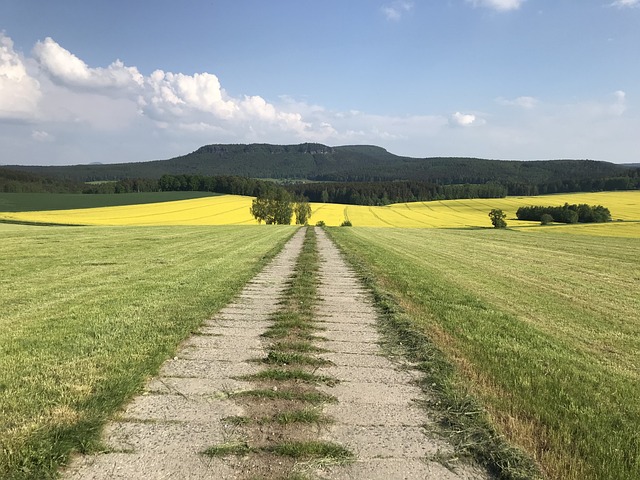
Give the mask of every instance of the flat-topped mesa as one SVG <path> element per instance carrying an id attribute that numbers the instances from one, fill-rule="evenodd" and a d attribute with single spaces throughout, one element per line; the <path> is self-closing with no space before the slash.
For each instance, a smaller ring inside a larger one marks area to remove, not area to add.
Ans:
<path id="1" fill-rule="evenodd" d="M 192 153 L 197 154 L 217 154 L 242 153 L 265 153 L 272 154 L 299 153 L 315 155 L 324 155 L 336 153 L 334 147 L 330 147 L 319 143 L 307 143 L 287 145 L 280 145 L 260 143 L 255 143 L 251 144 L 218 144 L 204 145 Z"/>

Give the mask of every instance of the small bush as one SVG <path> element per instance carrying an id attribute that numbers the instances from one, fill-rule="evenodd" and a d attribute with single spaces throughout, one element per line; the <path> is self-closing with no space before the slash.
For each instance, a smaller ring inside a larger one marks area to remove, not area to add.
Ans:
<path id="1" fill-rule="evenodd" d="M 543 214 L 540 219 L 541 225 L 548 225 L 552 223 L 553 223 L 554 219 L 553 218 L 550 214 Z"/>
<path id="2" fill-rule="evenodd" d="M 324 221 L 322 220 L 321 220 L 316 223 L 317 228 L 318 227 L 324 227 L 326 225 Z"/>
<path id="3" fill-rule="evenodd" d="M 347 220 L 344 220 L 341 224 L 340 226 L 343 227 L 351 227 L 352 225 L 351 221 Z"/>

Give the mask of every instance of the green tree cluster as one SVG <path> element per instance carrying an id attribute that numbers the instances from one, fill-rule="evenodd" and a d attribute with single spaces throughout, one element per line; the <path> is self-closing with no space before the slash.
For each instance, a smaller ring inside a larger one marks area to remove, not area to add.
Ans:
<path id="1" fill-rule="evenodd" d="M 519 220 L 542 221 L 544 216 L 550 216 L 552 221 L 560 223 L 601 223 L 611 221 L 611 214 L 608 208 L 598 205 L 591 206 L 587 204 L 570 204 L 566 203 L 561 206 L 535 206 L 521 207 L 517 210 L 516 215 Z"/>
<path id="2" fill-rule="evenodd" d="M 496 228 L 506 228 L 507 224 L 505 220 L 506 214 L 500 209 L 492 209 L 489 214 L 491 221 L 492 225 Z"/>
<path id="3" fill-rule="evenodd" d="M 253 200 L 250 212 L 259 223 L 274 224 L 289 225 L 295 213 L 295 223 L 301 225 L 307 224 L 312 212 L 310 205 L 304 198 L 295 199 L 285 190 L 281 188 L 280 189 L 269 191 L 266 195 L 260 196 Z"/>

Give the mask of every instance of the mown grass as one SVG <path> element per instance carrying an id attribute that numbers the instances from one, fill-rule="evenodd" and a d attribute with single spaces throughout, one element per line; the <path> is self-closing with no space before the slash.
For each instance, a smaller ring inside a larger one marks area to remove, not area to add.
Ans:
<path id="1" fill-rule="evenodd" d="M 0 212 L 16 212 L 61 210 L 91 208 L 166 202 L 214 196 L 218 194 L 208 192 L 149 192 L 114 194 L 64 194 L 42 193 L 0 193 Z"/>
<path id="2" fill-rule="evenodd" d="M 407 328 L 424 335 L 443 353 L 443 359 L 454 364 L 458 375 L 447 385 L 433 385 L 436 392 L 451 389 L 457 381 L 470 389 L 486 408 L 491 420 L 507 438 L 533 455 L 549 478 L 576 479 L 640 479 L 640 373 L 637 362 L 640 345 L 640 246 L 636 239 L 575 236 L 541 232 L 405 230 L 383 229 L 329 229 L 330 234 L 352 259 L 373 277 L 369 279 L 406 312 Z"/>
<path id="3" fill-rule="evenodd" d="M 278 251 L 295 229 L 284 227 L 103 228 L 55 228 L 0 225 L 3 237 L 0 247 L 0 410 L 0 478 L 51 479 L 72 450 L 86 451 L 95 447 L 102 425 L 126 400 L 139 391 L 145 379 L 156 371 L 164 360 L 173 355 L 179 342 L 221 307 Z"/>

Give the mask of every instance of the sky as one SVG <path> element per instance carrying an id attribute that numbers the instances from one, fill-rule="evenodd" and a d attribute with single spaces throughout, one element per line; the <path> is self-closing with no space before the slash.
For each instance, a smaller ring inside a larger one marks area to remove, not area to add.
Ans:
<path id="1" fill-rule="evenodd" d="M 329 145 L 378 145 L 395 154 L 414 157 L 459 156 L 517 160 L 590 159 L 622 163 L 640 162 L 640 0 L 271 0 L 152 0 L 0 0 L 0 165 L 52 165 L 144 161 L 170 158 L 212 143 L 260 143 L 291 144 L 317 142 Z"/>

